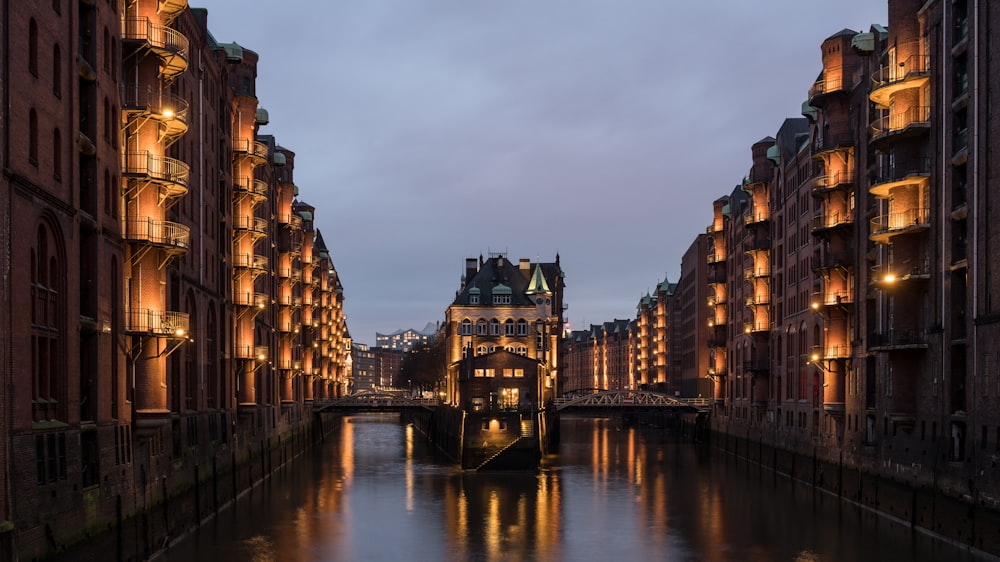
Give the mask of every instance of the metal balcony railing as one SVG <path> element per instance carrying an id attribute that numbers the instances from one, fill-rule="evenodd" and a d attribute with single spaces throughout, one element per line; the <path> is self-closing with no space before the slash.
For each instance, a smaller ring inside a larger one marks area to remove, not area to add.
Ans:
<path id="1" fill-rule="evenodd" d="M 178 250 L 186 251 L 189 246 L 190 230 L 188 226 L 169 221 L 163 221 L 145 217 L 126 217 L 125 222 L 125 239 L 133 243 L 146 243 Z"/>
<path id="2" fill-rule="evenodd" d="M 747 225 L 759 224 L 770 220 L 770 214 L 769 210 L 757 210 L 755 211 L 748 211 L 744 216 L 744 223 Z"/>
<path id="3" fill-rule="evenodd" d="M 262 218 L 247 216 L 238 216 L 233 218 L 234 229 L 239 230 L 252 232 L 258 234 L 266 234 L 267 230 L 267 221 Z"/>
<path id="4" fill-rule="evenodd" d="M 185 131 L 187 127 L 187 118 L 190 104 L 185 98 L 167 91 L 155 90 L 148 86 L 142 87 L 134 84 L 130 86 L 123 84 L 121 90 L 122 100 L 121 98 L 122 108 L 126 113 L 144 113 L 162 122 L 177 121 L 184 125 Z"/>
<path id="5" fill-rule="evenodd" d="M 917 208 L 899 212 L 893 212 L 880 215 L 870 220 L 870 232 L 871 236 L 883 235 L 895 233 L 929 226 L 930 208 Z"/>
<path id="6" fill-rule="evenodd" d="M 122 39 L 126 41 L 142 41 L 155 53 L 161 58 L 161 74 L 170 77 L 176 76 L 187 69 L 188 63 L 189 40 L 182 33 L 168 27 L 154 23 L 144 16 L 136 18 L 125 18 L 122 22 Z"/>
<path id="7" fill-rule="evenodd" d="M 190 168 L 185 162 L 172 158 L 153 154 L 147 151 L 125 153 L 122 158 L 123 173 L 127 176 L 146 179 L 157 182 L 174 184 L 186 193 L 189 182 Z"/>
<path id="8" fill-rule="evenodd" d="M 764 265 L 762 266 L 756 266 L 748 267 L 744 269 L 744 280 L 751 280 L 757 278 L 761 278 L 770 276 L 770 269 L 769 265 Z"/>
<path id="9" fill-rule="evenodd" d="M 928 125 L 930 118 L 930 106 L 914 106 L 902 112 L 886 115 L 879 118 L 872 122 L 871 127 L 871 134 L 873 139 L 888 134 L 901 131 L 913 125 L 917 124 Z"/>
<path id="10" fill-rule="evenodd" d="M 840 226 L 852 224 L 854 220 L 852 215 L 848 213 L 839 211 L 825 213 L 812 217 L 812 231 L 815 232 Z"/>
<path id="11" fill-rule="evenodd" d="M 257 198 L 266 198 L 268 193 L 268 184 L 262 180 L 246 177 L 240 177 L 235 180 L 234 185 L 234 191 L 243 194 L 249 194 L 254 196 Z"/>
<path id="12" fill-rule="evenodd" d="M 834 77 L 825 77 L 817 80 L 809 90 L 808 99 L 813 99 L 819 96 L 843 90 L 844 84 L 842 77 L 838 76 Z"/>
<path id="13" fill-rule="evenodd" d="M 186 338 L 189 332 L 190 326 L 189 314 L 185 313 L 150 309 L 134 308 L 126 312 L 125 332 L 131 334 L 145 334 L 153 336 L 177 338 Z"/>
<path id="14" fill-rule="evenodd" d="M 912 55 L 903 61 L 893 65 L 887 65 L 882 67 L 872 75 L 873 88 L 880 88 L 904 81 L 914 76 L 922 76 L 927 75 L 930 69 L 930 57 L 927 55 Z"/>

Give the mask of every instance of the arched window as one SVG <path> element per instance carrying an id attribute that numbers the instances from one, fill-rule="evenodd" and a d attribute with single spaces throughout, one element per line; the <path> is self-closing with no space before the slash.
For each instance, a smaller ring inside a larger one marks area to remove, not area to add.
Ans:
<path id="1" fill-rule="evenodd" d="M 485 345 L 479 345 L 476 351 L 476 355 L 480 356 L 485 355 L 488 353 L 488 347 Z"/>
<path id="2" fill-rule="evenodd" d="M 483 336 L 487 335 L 487 323 L 485 319 L 479 319 L 477 322 L 477 328 L 476 333 Z"/>
<path id="3" fill-rule="evenodd" d="M 515 336 L 515 322 L 511 319 L 507 319 L 504 324 L 504 334 L 507 336 Z"/>
<path id="4" fill-rule="evenodd" d="M 527 322 L 523 319 L 519 319 L 517 322 L 517 336 L 528 336 L 528 326 Z"/>
<path id="5" fill-rule="evenodd" d="M 32 108 L 29 112 L 29 125 L 28 144 L 29 162 L 33 165 L 37 167 L 38 163 L 38 122 L 36 109 Z"/>
<path id="6" fill-rule="evenodd" d="M 59 44 L 55 44 L 53 48 L 53 93 L 57 98 L 61 98 L 61 49 Z"/>
<path id="7" fill-rule="evenodd" d="M 500 335 L 500 326 L 499 322 L 496 318 L 490 320 L 490 336 L 496 336 Z"/>
<path id="8" fill-rule="evenodd" d="M 38 227 L 35 244 L 30 253 L 31 331 L 31 360 L 33 421 L 57 420 L 66 421 L 68 412 L 63 347 L 65 337 L 64 318 L 64 263 L 55 235 L 47 225 L 43 224 Z"/>
<path id="9" fill-rule="evenodd" d="M 468 319 L 464 319 L 461 324 L 459 335 L 472 335 L 472 322 Z"/>
<path id="10" fill-rule="evenodd" d="M 60 131 L 58 128 L 53 131 L 53 176 L 57 181 L 61 181 L 62 177 L 62 158 L 61 135 Z"/>
<path id="11" fill-rule="evenodd" d="M 28 69 L 31 74 L 37 77 L 38 75 L 38 29 L 36 21 L 32 18 L 29 22 L 28 37 Z"/>

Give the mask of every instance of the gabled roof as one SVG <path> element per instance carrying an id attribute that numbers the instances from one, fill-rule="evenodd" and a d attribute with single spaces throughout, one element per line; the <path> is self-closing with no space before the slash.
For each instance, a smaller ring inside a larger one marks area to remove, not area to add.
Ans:
<path id="1" fill-rule="evenodd" d="M 484 260 L 478 270 L 466 279 L 461 290 L 457 293 L 453 305 L 473 305 L 468 295 L 480 294 L 487 297 L 478 300 L 478 306 L 492 306 L 491 295 L 510 295 L 510 303 L 503 306 L 534 306 L 533 294 L 539 293 L 552 294 L 550 287 L 554 286 L 561 275 L 561 271 L 557 263 L 537 263 L 532 276 L 527 279 L 517 264 L 512 263 L 504 256 L 500 255 Z"/>

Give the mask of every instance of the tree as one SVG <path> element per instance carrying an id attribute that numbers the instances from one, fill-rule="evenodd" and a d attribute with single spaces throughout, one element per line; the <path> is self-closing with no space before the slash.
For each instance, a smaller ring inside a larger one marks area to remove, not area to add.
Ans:
<path id="1" fill-rule="evenodd" d="M 399 375 L 397 386 L 408 387 L 412 390 L 429 391 L 434 390 L 445 377 L 446 369 L 445 352 L 443 338 L 436 337 L 430 342 L 410 350 L 403 359 Z"/>

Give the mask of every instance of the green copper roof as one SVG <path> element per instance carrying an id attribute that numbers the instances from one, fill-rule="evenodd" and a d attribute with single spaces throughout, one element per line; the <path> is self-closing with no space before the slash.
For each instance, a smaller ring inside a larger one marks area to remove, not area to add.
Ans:
<path id="1" fill-rule="evenodd" d="M 540 264 L 536 264 L 530 283 L 525 293 L 528 294 L 547 293 L 551 293 L 550 287 L 549 288 L 542 272 Z"/>
<path id="2" fill-rule="evenodd" d="M 512 294 L 511 288 L 501 283 L 492 288 L 492 294 L 497 295 L 508 295 Z"/>

